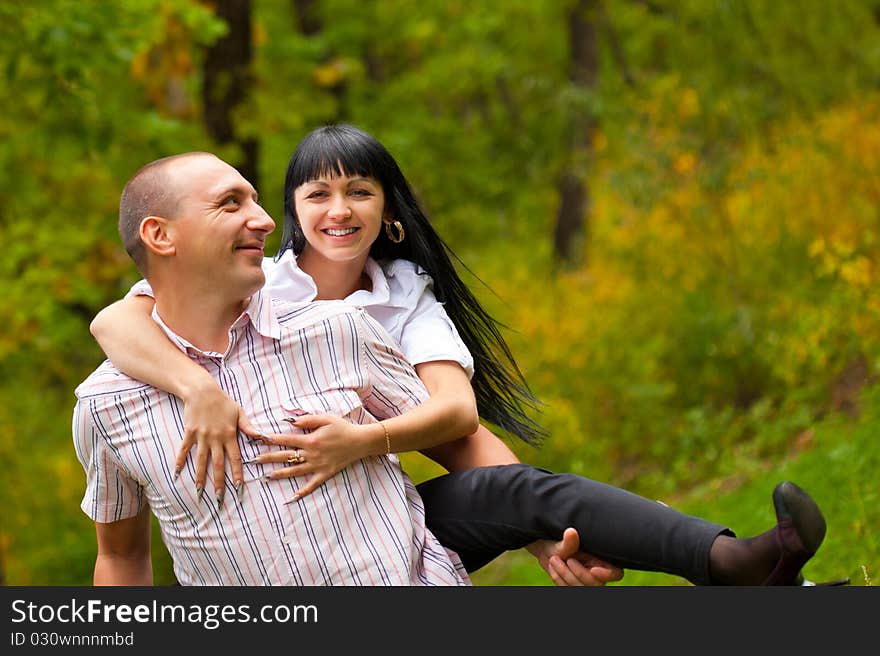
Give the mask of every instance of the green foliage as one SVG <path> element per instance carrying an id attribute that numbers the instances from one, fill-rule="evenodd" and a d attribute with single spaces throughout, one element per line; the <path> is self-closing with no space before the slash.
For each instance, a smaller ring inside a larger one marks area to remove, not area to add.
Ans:
<path id="1" fill-rule="evenodd" d="M 568 79 L 568 2 L 514 0 L 498 3 L 320 0 L 303 24 L 289 0 L 254 0 L 255 83 L 236 116 L 238 133 L 260 139 L 261 195 L 270 214 L 281 219 L 283 171 L 297 141 L 318 123 L 352 121 L 377 135 L 397 157 L 442 234 L 477 276 L 462 272 L 495 315 L 512 328 L 508 339 L 531 385 L 546 404 L 540 417 L 554 436 L 542 451 L 515 446 L 523 459 L 559 471 L 573 471 L 670 500 L 752 531 L 764 527 L 770 481 L 788 471 L 817 491 L 837 523 L 816 572 L 841 576 L 830 554 L 877 570 L 874 434 L 880 343 L 877 210 L 880 205 L 879 54 L 877 2 L 607 2 L 597 15 L 600 52 L 597 88 L 584 92 Z M 201 124 L 200 65 L 205 48 L 227 29 L 206 3 L 194 0 L 124 0 L 112 3 L 48 0 L 0 5 L 0 140 L 0 235 L 6 250 L 0 262 L 0 464 L 9 475 L 0 489 L 0 571 L 11 584 L 88 583 L 94 558 L 94 530 L 78 508 L 84 479 L 69 442 L 73 388 L 103 357 L 87 331 L 90 319 L 140 277 L 117 242 L 116 207 L 122 185 L 143 163 L 170 153 L 200 149 L 238 156 L 211 143 Z M 552 260 L 552 230 L 559 199 L 557 182 L 569 160 L 567 125 L 588 113 L 599 127 L 590 158 L 576 163 L 592 194 L 583 266 L 563 271 Z M 413 455 L 405 460 L 417 480 L 439 471 Z M 166 555 L 156 545 L 157 583 L 173 581 Z M 528 574 L 507 581 L 547 582 L 528 556 Z M 840 413 L 862 408 L 858 420 Z"/>
<path id="2" fill-rule="evenodd" d="M 827 412 L 850 405 L 847 399 L 875 375 L 880 324 L 873 284 L 877 272 L 876 219 L 877 188 L 870 182 L 880 175 L 875 120 L 878 98 L 868 94 L 856 103 L 829 109 L 816 118 L 799 118 L 777 126 L 771 136 L 743 141 L 721 184 L 699 176 L 700 159 L 670 176 L 650 207 L 604 180 L 621 175 L 632 160 L 619 152 L 604 152 L 596 167 L 589 269 L 554 275 L 539 267 L 518 275 L 500 263 L 487 277 L 502 298 L 528 298 L 513 309 L 495 305 L 519 331 L 512 341 L 530 380 L 549 405 L 543 416 L 555 437 L 537 458 L 550 468 L 572 468 L 572 450 L 592 463 L 608 461 L 625 483 L 673 489 L 709 476 L 730 475 L 726 454 L 743 450 L 769 456 L 787 446 Z M 530 258 L 525 244 L 512 260 Z"/>

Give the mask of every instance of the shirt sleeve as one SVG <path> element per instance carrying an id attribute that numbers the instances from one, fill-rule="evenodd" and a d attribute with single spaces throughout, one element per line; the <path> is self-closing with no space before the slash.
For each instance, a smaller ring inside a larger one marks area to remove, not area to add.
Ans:
<path id="1" fill-rule="evenodd" d="M 137 516 L 146 504 L 143 487 L 131 478 L 124 469 L 119 466 L 111 451 L 106 439 L 106 432 L 98 418 L 97 402 L 90 399 L 80 399 L 75 406 L 73 420 L 73 438 L 76 455 L 86 474 L 86 489 L 80 508 L 96 523 L 109 523 Z"/>
<path id="2" fill-rule="evenodd" d="M 363 346 L 363 365 L 367 375 L 368 390 L 363 400 L 365 409 L 378 419 L 382 419 L 400 415 L 417 406 L 429 398 L 429 393 L 412 366 L 398 349 L 394 340 L 379 323 L 365 313 L 361 313 L 358 323 L 358 330 Z"/>
<path id="3" fill-rule="evenodd" d="M 144 279 L 139 280 L 141 281 L 136 282 L 126 294 L 124 298 L 128 298 L 136 296 L 143 295 L 155 298 L 151 285 Z"/>
<path id="4" fill-rule="evenodd" d="M 474 372 L 473 358 L 443 306 L 436 298 L 433 292 L 433 281 L 427 273 L 412 271 L 413 279 L 402 283 L 407 289 L 406 300 L 411 309 L 400 326 L 400 345 L 405 356 L 413 365 L 428 362 L 447 360 L 459 363 L 471 379 Z M 401 275 L 404 271 L 399 271 L 395 275 Z"/>

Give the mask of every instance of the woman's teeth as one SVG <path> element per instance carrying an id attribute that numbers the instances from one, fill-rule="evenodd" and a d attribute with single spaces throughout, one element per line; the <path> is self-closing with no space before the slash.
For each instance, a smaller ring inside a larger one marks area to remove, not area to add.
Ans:
<path id="1" fill-rule="evenodd" d="M 357 228 L 351 227 L 350 228 L 338 229 L 328 229 L 324 230 L 325 233 L 332 236 L 344 236 L 356 232 Z"/>

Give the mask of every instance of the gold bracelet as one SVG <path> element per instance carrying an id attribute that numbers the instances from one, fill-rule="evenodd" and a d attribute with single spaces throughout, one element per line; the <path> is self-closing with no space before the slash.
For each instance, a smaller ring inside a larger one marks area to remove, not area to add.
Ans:
<path id="1" fill-rule="evenodd" d="M 383 421 L 378 422 L 383 428 L 386 446 L 386 455 L 391 455 L 391 441 L 389 432 L 386 426 Z"/>

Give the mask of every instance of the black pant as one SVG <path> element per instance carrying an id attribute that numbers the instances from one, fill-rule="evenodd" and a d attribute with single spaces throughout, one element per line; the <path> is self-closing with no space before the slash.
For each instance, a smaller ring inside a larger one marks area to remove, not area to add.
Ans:
<path id="1" fill-rule="evenodd" d="M 468 571 L 473 572 L 504 552 L 521 548 L 538 539 L 560 540 L 565 529 L 572 526 L 579 532 L 581 549 L 625 569 L 662 572 L 680 576 L 698 585 L 709 584 L 709 548 L 718 534 L 735 535 L 725 527 L 681 513 L 662 504 L 609 485 L 571 474 L 557 474 L 525 464 L 513 464 L 478 468 L 444 475 L 424 482 L 417 486 L 424 501 L 427 526 L 444 546 L 458 553 Z"/>

